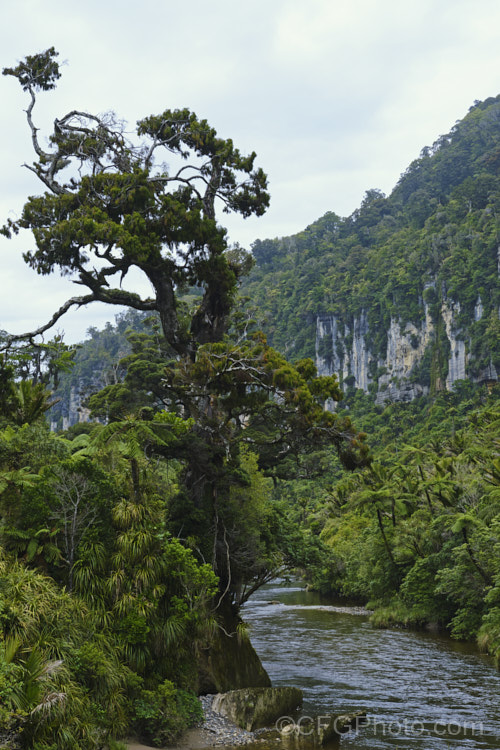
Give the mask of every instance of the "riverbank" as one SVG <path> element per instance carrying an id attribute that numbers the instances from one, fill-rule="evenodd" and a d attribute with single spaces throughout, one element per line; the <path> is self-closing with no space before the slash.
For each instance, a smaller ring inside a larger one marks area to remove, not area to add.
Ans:
<path id="1" fill-rule="evenodd" d="M 242 729 L 212 709 L 213 694 L 199 697 L 204 713 L 204 720 L 199 726 L 187 731 L 175 744 L 176 750 L 203 750 L 207 748 L 226 746 L 242 746 L 256 741 L 256 736 L 254 732 L 250 732 Z M 134 740 L 130 740 L 125 743 L 127 750 L 152 750 L 151 747 Z"/>
<path id="2" fill-rule="evenodd" d="M 250 731 L 243 730 L 224 716 L 213 710 L 212 705 L 214 695 L 200 696 L 204 714 L 204 720 L 202 725 L 199 729 L 200 738 L 206 743 L 202 747 L 211 747 L 225 745 L 245 745 L 255 741 L 255 733 Z"/>

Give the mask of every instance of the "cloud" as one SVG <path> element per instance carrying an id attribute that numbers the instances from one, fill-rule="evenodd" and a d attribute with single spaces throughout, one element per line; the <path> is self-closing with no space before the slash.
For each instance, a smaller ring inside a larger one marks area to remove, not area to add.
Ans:
<path id="1" fill-rule="evenodd" d="M 25 55 L 54 45 L 68 62 L 57 90 L 42 97 L 35 115 L 42 130 L 50 128 L 54 118 L 76 107 L 99 113 L 113 108 L 133 126 L 137 119 L 164 109 L 188 106 L 214 125 L 223 137 L 231 137 L 242 151 L 257 151 L 259 164 L 269 173 L 272 206 L 264 218 L 246 220 L 223 216 L 232 238 L 247 246 L 258 237 L 287 235 L 301 230 L 329 209 L 345 216 L 356 208 L 367 188 L 379 188 L 388 193 L 411 160 L 465 114 L 474 101 L 499 94 L 500 49 L 498 45 L 500 6 L 496 0 L 349 0 L 254 0 L 245 4 L 227 0 L 191 0 L 190 4 L 163 0 L 143 0 L 140 6 L 130 0 L 87 0 L 83 3 L 68 3 L 64 0 L 18 0 L 3 7 L 1 66 L 10 66 Z M 22 263 L 19 247 L 0 237 L 1 284 L 0 327 L 30 327 L 50 317 L 54 303 L 76 293 L 69 280 L 39 277 Z M 0 223 L 13 211 L 19 212 L 27 195 L 41 191 L 35 177 L 19 165 L 32 159 L 29 135 L 22 117 L 27 102 L 13 79 L 0 79 L 3 117 L 0 123 L 0 136 L 4 145 L 0 185 Z M 83 336 L 93 312 L 86 310 L 75 313 L 70 336 Z M 23 249 L 32 242 L 25 237 Z"/>

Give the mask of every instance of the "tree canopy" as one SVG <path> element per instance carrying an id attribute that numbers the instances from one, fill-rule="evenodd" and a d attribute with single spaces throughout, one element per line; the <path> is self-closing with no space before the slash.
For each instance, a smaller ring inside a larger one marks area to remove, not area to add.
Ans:
<path id="1" fill-rule="evenodd" d="M 193 356 L 198 344 L 223 338 L 238 278 L 247 265 L 242 253 L 229 253 L 226 232 L 216 221 L 217 208 L 244 216 L 261 215 L 269 204 L 266 174 L 259 168 L 254 168 L 255 152 L 245 157 L 230 140 L 218 137 L 215 129 L 188 109 L 166 110 L 138 121 L 135 140 L 130 139 L 124 124 L 112 113 L 99 116 L 76 109 L 56 119 L 46 147 L 42 147 L 39 131 L 32 119 L 38 93 L 54 88 L 60 75 L 56 51 L 51 48 L 42 53 L 28 57 L 15 68 L 5 68 L 2 74 L 14 76 L 31 97 L 26 113 L 36 160 L 27 166 L 47 188 L 43 195 L 29 198 L 18 221 L 9 220 L 2 231 L 8 236 L 22 229 L 32 229 L 37 249 L 26 253 L 24 260 L 42 276 L 57 270 L 88 290 L 87 294 L 69 299 L 37 333 L 45 331 L 71 307 L 98 301 L 159 313 L 165 338 L 176 353 Z M 120 287 L 131 268 L 139 269 L 151 283 L 154 296 L 146 298 Z M 186 321 L 179 309 L 177 294 L 192 284 L 203 290 L 199 306 Z M 173 163 L 169 169 L 163 161 L 167 159 Z"/>

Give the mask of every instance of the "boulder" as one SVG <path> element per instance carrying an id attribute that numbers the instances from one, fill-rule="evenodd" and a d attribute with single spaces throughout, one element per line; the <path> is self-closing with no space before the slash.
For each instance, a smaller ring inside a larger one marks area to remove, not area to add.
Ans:
<path id="1" fill-rule="evenodd" d="M 296 750 L 310 750 L 315 747 L 327 745 L 338 747 L 336 743 L 341 735 L 352 729 L 357 729 L 362 723 L 366 722 L 366 712 L 361 711 L 347 714 L 320 715 L 313 719 L 305 717 L 294 722 L 286 723 L 278 730 L 286 747 Z"/>
<path id="2" fill-rule="evenodd" d="M 300 689 L 292 687 L 259 687 L 236 690 L 214 696 L 212 704 L 212 709 L 228 719 L 238 726 L 249 731 L 274 725 L 280 717 L 293 715 L 302 703 L 303 695 Z"/>
<path id="3" fill-rule="evenodd" d="M 321 722 L 319 719 L 324 717 L 318 717 L 315 728 L 314 739 L 316 744 L 324 745 L 343 734 L 352 729 L 357 729 L 360 724 L 366 722 L 366 712 L 360 711 L 354 713 L 338 715 L 333 715 Z"/>

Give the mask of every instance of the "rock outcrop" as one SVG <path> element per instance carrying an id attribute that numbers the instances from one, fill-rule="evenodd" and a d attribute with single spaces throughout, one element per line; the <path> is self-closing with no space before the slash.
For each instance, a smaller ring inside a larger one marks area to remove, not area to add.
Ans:
<path id="1" fill-rule="evenodd" d="M 208 648 L 200 653 L 198 661 L 198 694 L 220 693 L 243 688 L 267 688 L 271 686 L 271 681 L 251 643 L 247 635 L 237 628 L 241 621 L 238 615 L 232 611 L 231 605 L 224 602 L 218 611 L 220 626 L 214 635 Z"/>
<path id="2" fill-rule="evenodd" d="M 385 350 L 382 354 L 374 350 L 373 333 L 370 328 L 366 309 L 347 324 L 334 315 L 318 315 L 316 326 L 316 363 L 319 376 L 336 374 L 343 386 L 350 385 L 367 393 L 372 392 L 377 403 L 388 401 L 410 401 L 418 396 L 427 394 L 431 387 L 432 377 L 429 373 L 436 348 L 447 349 L 447 365 L 440 384 L 440 377 L 436 378 L 437 390 L 443 387 L 451 391 L 458 380 L 470 379 L 475 382 L 498 381 L 499 377 L 493 364 L 473 374 L 471 367 L 474 363 L 468 343 L 462 335 L 457 319 L 460 313 L 460 303 L 445 299 L 437 312 L 439 319 L 437 324 L 431 313 L 430 306 L 423 301 L 421 323 L 403 322 L 393 316 L 385 333 Z M 474 311 L 475 322 L 480 321 L 483 314 L 482 300 L 478 297 Z M 445 338 L 439 341 L 437 328 L 441 324 Z M 427 357 L 426 366 L 421 366 Z"/>
<path id="3" fill-rule="evenodd" d="M 212 709 L 230 720 L 238 726 L 248 731 L 266 727 L 272 727 L 279 718 L 293 715 L 301 705 L 303 697 L 302 691 L 294 687 L 268 687 L 266 688 L 251 688 L 232 691 L 214 696 L 212 704 Z"/>

